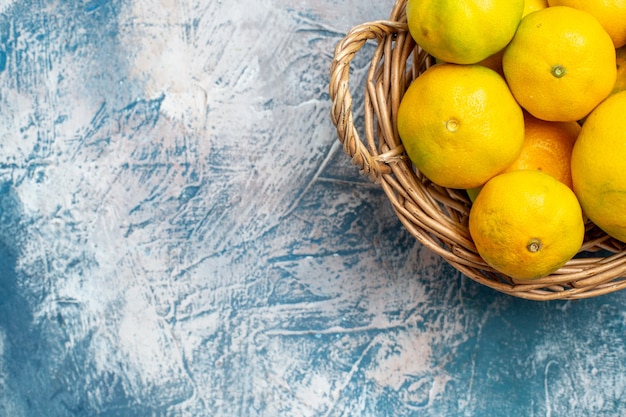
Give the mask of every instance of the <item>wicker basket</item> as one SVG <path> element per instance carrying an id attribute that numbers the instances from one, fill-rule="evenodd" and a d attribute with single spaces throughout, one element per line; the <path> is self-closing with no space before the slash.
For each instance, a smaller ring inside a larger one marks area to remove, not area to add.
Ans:
<path id="1" fill-rule="evenodd" d="M 353 28 L 336 46 L 330 77 L 331 115 L 345 152 L 365 175 L 381 186 L 392 204 L 399 219 L 410 233 L 421 243 L 442 257 L 463 274 L 480 283 L 507 294 L 522 298 L 538 300 L 586 298 L 613 292 L 626 287 L 626 245 L 608 236 L 592 223 L 587 224 L 584 242 L 577 256 L 550 276 L 532 281 L 519 282 L 492 269 L 479 256 L 469 234 L 468 221 L 470 202 L 464 190 L 447 189 L 433 184 L 415 169 L 404 152 L 396 127 L 396 116 L 401 98 L 411 81 L 433 64 L 434 59 L 422 50 L 412 39 L 407 28 L 405 10 L 406 0 L 397 0 L 389 19 L 362 24 Z M 376 40 L 377 46 L 371 59 L 364 92 L 364 127 L 364 137 L 358 133 L 352 111 L 352 96 L 349 89 L 350 64 L 355 55 L 370 40 Z"/>

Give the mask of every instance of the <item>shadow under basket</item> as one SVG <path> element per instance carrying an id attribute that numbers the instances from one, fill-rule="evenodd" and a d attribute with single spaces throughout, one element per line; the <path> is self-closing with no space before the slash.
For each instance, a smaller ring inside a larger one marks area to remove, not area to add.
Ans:
<path id="1" fill-rule="evenodd" d="M 402 224 L 422 244 L 442 257 L 460 272 L 479 283 L 513 296 L 535 300 L 568 299 L 588 298 L 617 291 L 626 287 L 626 245 L 607 235 L 591 222 L 587 222 L 584 242 L 577 255 L 556 272 L 547 277 L 531 281 L 519 281 L 499 273 L 485 263 L 477 252 L 468 229 L 468 220 L 471 203 L 465 191 L 436 186 L 416 170 L 405 153 L 396 128 L 396 115 L 402 96 L 412 81 L 434 63 L 433 59 L 414 42 L 408 31 L 405 12 L 406 0 L 398 0 L 388 20 L 373 21 L 356 26 L 337 44 L 332 62 L 329 87 L 332 104 L 331 116 L 344 151 L 366 176 L 382 187 Z M 349 86 L 350 62 L 369 40 L 376 43 L 364 86 L 363 102 L 364 125 L 357 129 L 353 115 L 353 102 Z"/>

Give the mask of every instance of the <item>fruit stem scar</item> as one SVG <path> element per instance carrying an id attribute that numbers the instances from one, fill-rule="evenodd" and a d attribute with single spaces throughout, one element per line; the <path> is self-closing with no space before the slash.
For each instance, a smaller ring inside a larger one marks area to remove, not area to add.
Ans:
<path id="1" fill-rule="evenodd" d="M 566 68 L 561 65 L 554 65 L 551 69 L 551 74 L 556 78 L 560 78 L 564 76 L 567 72 Z"/>
<path id="2" fill-rule="evenodd" d="M 449 119 L 446 123 L 446 128 L 448 131 L 453 133 L 457 131 L 458 129 L 459 123 L 457 120 L 453 119 Z"/>
<path id="3" fill-rule="evenodd" d="M 528 244 L 527 247 L 528 251 L 532 253 L 535 253 L 541 250 L 542 244 L 541 246 L 541 241 L 537 239 L 531 239 Z"/>

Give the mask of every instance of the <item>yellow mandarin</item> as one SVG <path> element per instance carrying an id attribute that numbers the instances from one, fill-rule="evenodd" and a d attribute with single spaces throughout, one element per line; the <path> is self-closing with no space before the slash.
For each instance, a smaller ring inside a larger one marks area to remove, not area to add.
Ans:
<path id="1" fill-rule="evenodd" d="M 498 271 L 518 280 L 531 280 L 547 276 L 562 266 L 576 254 L 582 245 L 584 234 L 584 224 L 580 206 L 573 191 L 550 175 L 534 170 L 520 170 L 501 174 L 488 181 L 477 196 L 470 210 L 469 230 L 478 252 L 485 262 Z"/>
<path id="2" fill-rule="evenodd" d="M 574 190 L 587 217 L 608 234 L 621 241 L 626 242 L 626 130 L 623 123 L 626 112 L 626 91 L 622 91 L 612 95 L 604 101 L 588 116 L 583 125 L 577 141 L 573 149 L 571 167 Z"/>
<path id="3" fill-rule="evenodd" d="M 480 65 L 437 64 L 431 67 L 412 82 L 401 101 L 397 118 L 397 128 L 406 152 L 416 168 L 437 185 L 452 188 L 470 188 L 479 186 L 511 164 L 518 156 L 524 140 L 523 112 L 511 94 L 503 78 L 494 71 Z"/>
<path id="4" fill-rule="evenodd" d="M 561 6 L 545 8 L 529 14 L 523 18 L 513 39 L 504 52 L 502 65 L 507 82 L 513 94 L 522 107 L 537 118 L 550 121 L 574 121 L 582 119 L 605 98 L 610 94 L 615 83 L 616 75 L 616 65 L 615 50 L 610 37 L 594 17 L 588 13 L 577 9 Z"/>
<path id="5" fill-rule="evenodd" d="M 549 6 L 567 6 L 586 11 L 596 18 L 607 32 L 613 41 L 615 49 L 626 44 L 626 0 L 548 0 Z"/>
<path id="6" fill-rule="evenodd" d="M 526 169 L 539 170 L 552 176 L 572 189 L 571 169 L 570 167 L 572 150 L 582 127 L 576 122 L 551 122 L 538 119 L 525 113 L 525 134 L 524 143 L 519 157 L 503 172 Z"/>

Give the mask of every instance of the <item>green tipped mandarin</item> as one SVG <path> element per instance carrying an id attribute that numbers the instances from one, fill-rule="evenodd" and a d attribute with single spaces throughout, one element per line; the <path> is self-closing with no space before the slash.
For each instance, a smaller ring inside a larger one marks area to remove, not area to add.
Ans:
<path id="1" fill-rule="evenodd" d="M 406 6 L 407 21 L 410 33 L 416 42 L 427 52 L 438 59 L 449 63 L 466 64 L 472 64 L 477 63 L 502 50 L 513 37 L 524 11 L 524 0 L 488 0 L 459 2 L 458 0 L 408 0 Z"/>

